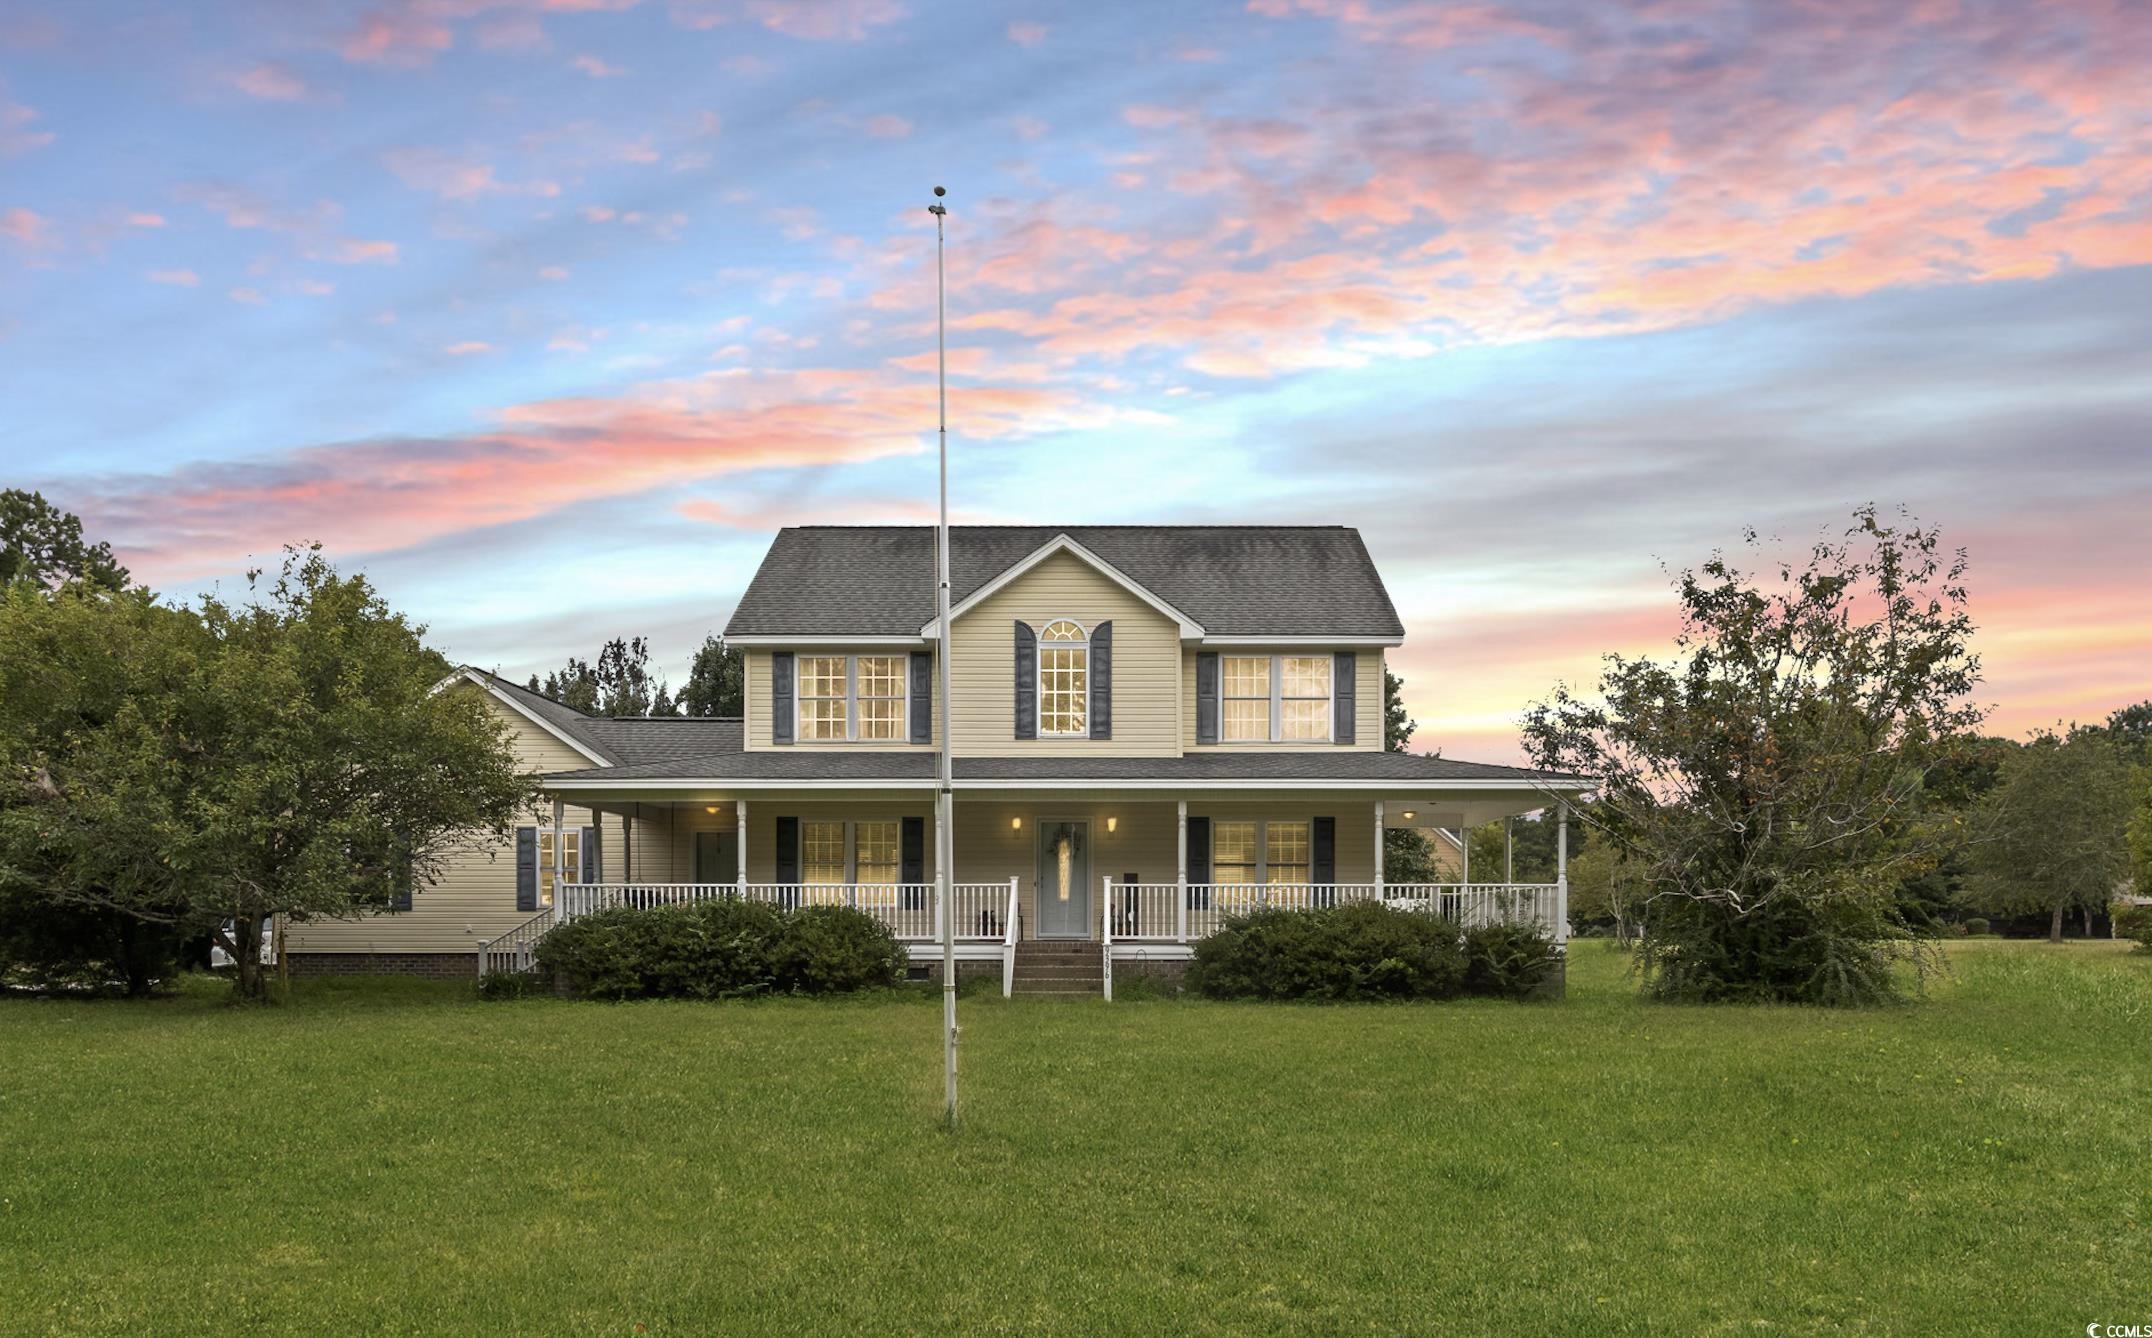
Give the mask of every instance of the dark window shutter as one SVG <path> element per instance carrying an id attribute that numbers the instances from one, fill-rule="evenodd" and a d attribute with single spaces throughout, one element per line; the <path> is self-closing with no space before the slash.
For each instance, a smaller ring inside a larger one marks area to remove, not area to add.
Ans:
<path id="1" fill-rule="evenodd" d="M 1356 740 L 1356 654 L 1352 652 L 1337 652 L 1334 656 L 1333 673 L 1334 741 L 1339 744 L 1354 744 Z"/>
<path id="2" fill-rule="evenodd" d="M 396 911 L 408 911 L 412 909 L 412 900 L 414 876 L 412 854 L 408 842 L 400 837 L 396 842 L 392 854 L 392 891 L 391 908 Z"/>
<path id="3" fill-rule="evenodd" d="M 774 652 L 771 657 L 771 685 L 772 741 L 777 744 L 790 744 L 794 742 L 795 709 L 794 702 L 794 652 Z"/>
<path id="4" fill-rule="evenodd" d="M 781 885 L 796 885 L 800 882 L 799 859 L 799 819 L 795 816 L 778 816 L 774 825 L 774 856 L 775 882 Z"/>
<path id="5" fill-rule="evenodd" d="M 598 828 L 594 825 L 582 826 L 579 839 L 580 881 L 584 883 L 596 883 L 602 880 Z"/>
<path id="6" fill-rule="evenodd" d="M 1210 817 L 1190 816 L 1187 821 L 1187 879 L 1191 887 L 1188 897 L 1190 908 L 1207 908 L 1209 904 L 1208 892 L 1194 890 L 1194 885 L 1208 885 L 1211 877 Z"/>
<path id="7" fill-rule="evenodd" d="M 1112 625 L 1110 621 L 1102 621 L 1091 631 L 1088 668 L 1089 686 L 1089 738 L 1096 740 L 1109 740 L 1112 736 Z"/>
<path id="8" fill-rule="evenodd" d="M 914 652 L 910 654 L 909 670 L 910 674 L 909 741 L 914 744 L 932 743 L 933 686 L 932 681 L 933 655 L 929 652 Z"/>
<path id="9" fill-rule="evenodd" d="M 1336 880 L 1336 819 L 1330 816 L 1318 816 L 1311 819 L 1310 840 L 1311 865 L 1310 882 L 1319 885 L 1333 885 Z M 1334 891 L 1319 894 L 1326 905 L 1334 901 Z"/>
<path id="10" fill-rule="evenodd" d="M 1198 744 L 1216 744 L 1219 740 L 1219 657 L 1216 652 L 1199 652 L 1196 657 L 1196 740 Z"/>
<path id="11" fill-rule="evenodd" d="M 1019 739 L 1035 739 L 1037 735 L 1037 645 L 1035 632 L 1027 623 L 1016 621 L 1014 636 L 1015 702 L 1015 737 Z"/>
<path id="12" fill-rule="evenodd" d="M 516 906 L 519 911 L 535 912 L 538 908 L 538 835 L 536 826 L 523 826 L 516 829 Z"/>
<path id="13" fill-rule="evenodd" d="M 917 816 L 908 816 L 901 819 L 899 881 L 911 886 L 925 883 L 925 818 Z M 904 909 L 922 909 L 925 903 L 925 892 L 908 888 L 903 895 Z"/>

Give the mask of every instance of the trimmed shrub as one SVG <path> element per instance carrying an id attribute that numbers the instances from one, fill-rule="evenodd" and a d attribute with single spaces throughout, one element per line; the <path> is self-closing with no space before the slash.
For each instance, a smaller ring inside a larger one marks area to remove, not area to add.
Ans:
<path id="1" fill-rule="evenodd" d="M 1461 939 L 1466 962 L 1465 991 L 1472 995 L 1508 998 L 1528 997 L 1544 983 L 1551 967 L 1554 946 L 1552 937 L 1535 925 L 1516 923 L 1492 923 L 1465 931 Z"/>
<path id="2" fill-rule="evenodd" d="M 540 967 L 567 981 L 577 992 L 593 998 L 736 998 L 774 992 L 833 993 L 894 984 L 901 974 L 905 954 L 888 930 L 861 912 L 841 907 L 818 907 L 786 912 L 762 902 L 724 898 L 645 910 L 614 908 L 583 916 L 548 934 L 537 946 Z"/>
<path id="3" fill-rule="evenodd" d="M 2111 913 L 2114 932 L 2120 937 L 2132 940 L 2138 944 L 2140 951 L 2152 952 L 2152 906 L 2121 902 L 2112 908 Z"/>
<path id="4" fill-rule="evenodd" d="M 1987 935 L 1990 931 L 1990 923 L 1987 919 L 1980 917 L 1974 917 L 1964 921 L 1964 931 L 1968 936 Z"/>
<path id="5" fill-rule="evenodd" d="M 513 1000 L 526 997 L 534 992 L 537 981 L 531 973 L 505 970 L 492 970 L 479 977 L 477 984 L 477 993 L 481 999 L 491 1001 Z"/>
<path id="6" fill-rule="evenodd" d="M 1265 909 L 1229 919 L 1221 930 L 1198 943 L 1186 980 L 1190 989 L 1213 998 L 1343 1000 L 1451 998 L 1463 989 L 1466 965 L 1455 923 L 1443 918 L 1365 902 L 1318 910 Z"/>
<path id="7" fill-rule="evenodd" d="M 811 994 L 847 992 L 892 986 L 900 980 L 909 957 L 887 928 L 865 913 L 843 906 L 815 906 L 791 912 L 783 917 L 780 935 L 772 947 L 771 960 L 779 989 Z"/>

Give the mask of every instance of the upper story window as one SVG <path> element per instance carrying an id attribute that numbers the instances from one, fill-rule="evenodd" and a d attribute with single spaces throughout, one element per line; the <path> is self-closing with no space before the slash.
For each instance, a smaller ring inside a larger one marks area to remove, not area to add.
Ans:
<path id="1" fill-rule="evenodd" d="M 1049 623 L 1038 637 L 1038 732 L 1041 737 L 1088 737 L 1089 649 L 1086 630 L 1073 620 L 1059 619 Z"/>
<path id="2" fill-rule="evenodd" d="M 1275 655 L 1269 656 L 1222 656 L 1220 663 L 1221 694 L 1220 737 L 1223 742 L 1329 741 L 1332 727 L 1332 659 L 1328 656 Z"/>
<path id="3" fill-rule="evenodd" d="M 907 656 L 901 655 L 866 655 L 852 656 L 804 655 L 797 657 L 796 736 L 800 741 L 903 741 L 907 738 L 908 698 Z"/>

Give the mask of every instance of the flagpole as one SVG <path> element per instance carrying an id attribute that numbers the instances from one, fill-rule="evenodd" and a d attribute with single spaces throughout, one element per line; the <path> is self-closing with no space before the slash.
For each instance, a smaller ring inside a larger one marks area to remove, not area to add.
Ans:
<path id="1" fill-rule="evenodd" d="M 953 1129 L 957 1119 L 957 1029 L 952 882 L 953 822 L 953 777 L 950 740 L 952 717 L 950 703 L 950 549 L 948 507 L 948 461 L 946 395 L 945 207 L 939 202 L 947 191 L 936 185 L 930 212 L 935 216 L 937 233 L 937 365 L 938 391 L 939 515 L 937 530 L 937 678 L 940 715 L 936 808 L 936 891 L 941 944 L 945 1067 L 945 1119 Z"/>

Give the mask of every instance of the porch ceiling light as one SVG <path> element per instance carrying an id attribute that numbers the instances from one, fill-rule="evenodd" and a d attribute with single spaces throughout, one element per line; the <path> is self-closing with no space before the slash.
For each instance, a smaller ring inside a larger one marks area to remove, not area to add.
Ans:
<path id="1" fill-rule="evenodd" d="M 706 814 L 715 815 L 720 811 L 717 805 L 708 805 L 706 808 Z"/>
<path id="2" fill-rule="evenodd" d="M 1408 822 L 1416 819 L 1416 811 L 1408 809 L 1403 811 L 1401 816 Z"/>

